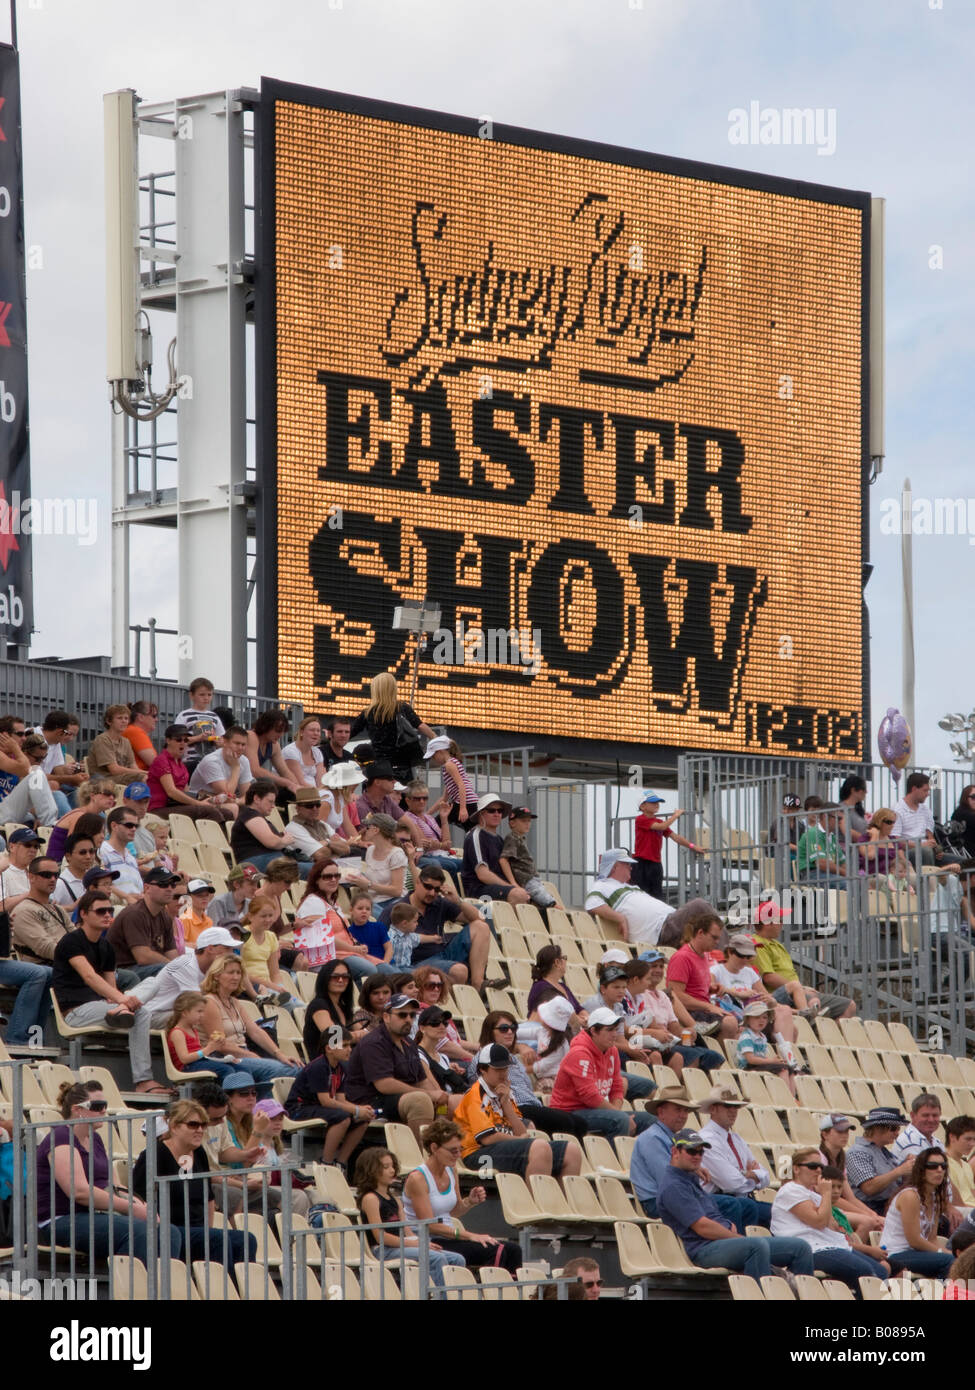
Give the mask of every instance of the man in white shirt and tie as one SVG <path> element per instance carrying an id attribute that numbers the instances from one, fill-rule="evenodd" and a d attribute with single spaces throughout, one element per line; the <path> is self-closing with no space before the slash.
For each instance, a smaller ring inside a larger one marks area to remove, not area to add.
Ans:
<path id="1" fill-rule="evenodd" d="M 717 1086 L 700 1102 L 699 1109 L 709 1115 L 708 1121 L 699 1131 L 711 1146 L 705 1156 L 702 1172 L 706 1192 L 735 1196 L 739 1200 L 740 1212 L 730 1217 L 740 1232 L 744 1232 L 746 1225 L 770 1226 L 772 1204 L 755 1200 L 754 1193 L 765 1188 L 770 1180 L 770 1174 L 757 1160 L 743 1139 L 733 1133 L 738 1111 L 746 1105 L 732 1088 Z"/>

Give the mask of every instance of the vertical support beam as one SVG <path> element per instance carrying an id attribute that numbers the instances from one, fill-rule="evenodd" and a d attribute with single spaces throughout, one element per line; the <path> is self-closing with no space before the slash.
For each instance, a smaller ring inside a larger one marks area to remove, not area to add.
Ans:
<path id="1" fill-rule="evenodd" d="M 179 680 L 184 683 L 201 673 L 228 690 L 245 690 L 247 683 L 246 612 L 246 511 L 234 488 L 245 479 L 245 292 L 239 269 L 244 257 L 244 136 L 242 110 L 227 91 L 176 103 L 177 328 L 178 370 L 183 383 L 178 405 L 178 468 Z"/>
<path id="2" fill-rule="evenodd" d="M 112 415 L 111 424 L 112 491 L 111 555 L 112 591 L 112 649 L 111 664 L 113 672 L 127 673 L 130 666 L 130 600 L 129 523 L 125 516 L 127 493 L 128 460 L 125 452 L 128 435 L 128 422 L 126 416 L 119 412 Z"/>

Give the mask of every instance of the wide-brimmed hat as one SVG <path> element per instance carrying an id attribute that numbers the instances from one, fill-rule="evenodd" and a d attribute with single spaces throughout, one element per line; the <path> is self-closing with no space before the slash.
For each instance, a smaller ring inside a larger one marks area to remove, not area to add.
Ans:
<path id="1" fill-rule="evenodd" d="M 746 1107 L 749 1102 L 741 1098 L 730 1086 L 715 1086 L 704 1099 L 698 1102 L 698 1109 L 704 1111 L 709 1110 L 712 1105 L 718 1104 L 732 1106 L 737 1108 Z"/>
<path id="2" fill-rule="evenodd" d="M 661 1103 L 671 1103 L 680 1105 L 690 1109 L 695 1108 L 692 1099 L 682 1086 L 661 1087 L 653 1097 L 645 1102 L 645 1108 L 649 1113 L 656 1114 Z"/>
<path id="3" fill-rule="evenodd" d="M 487 793 L 479 798 L 477 805 L 477 812 L 480 813 L 496 805 L 501 807 L 503 815 L 507 816 L 511 809 L 510 804 L 497 794 Z"/>
<path id="4" fill-rule="evenodd" d="M 350 761 L 341 761 L 334 764 L 323 776 L 323 784 L 331 789 L 335 789 L 348 786 L 361 785 L 366 779 L 365 774 L 357 763 Z"/>

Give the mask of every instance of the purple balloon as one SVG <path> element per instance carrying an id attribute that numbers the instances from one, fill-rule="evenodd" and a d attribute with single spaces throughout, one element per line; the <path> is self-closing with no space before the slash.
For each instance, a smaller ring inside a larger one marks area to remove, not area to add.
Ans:
<path id="1" fill-rule="evenodd" d="M 882 762 L 890 769 L 895 782 L 899 782 L 902 770 L 910 759 L 912 751 L 912 733 L 909 725 L 899 710 L 894 707 L 888 707 L 886 714 L 879 727 L 878 734 L 878 748 Z"/>

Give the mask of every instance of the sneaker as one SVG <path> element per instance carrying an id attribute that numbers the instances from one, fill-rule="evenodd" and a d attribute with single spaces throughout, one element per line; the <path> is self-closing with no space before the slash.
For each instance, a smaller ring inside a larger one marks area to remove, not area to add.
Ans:
<path id="1" fill-rule="evenodd" d="M 719 1031 L 722 1025 L 723 1020 L 715 1019 L 706 1023 L 696 1023 L 696 1030 L 699 1036 L 708 1037 Z"/>
<path id="2" fill-rule="evenodd" d="M 508 988 L 509 983 L 507 979 L 503 977 L 496 977 L 498 978 L 485 979 L 483 989 L 504 989 Z"/>
<path id="3" fill-rule="evenodd" d="M 821 1010 L 821 1005 L 814 1005 L 799 1011 L 799 1016 L 804 1019 L 810 1020 L 818 1016 Z"/>

